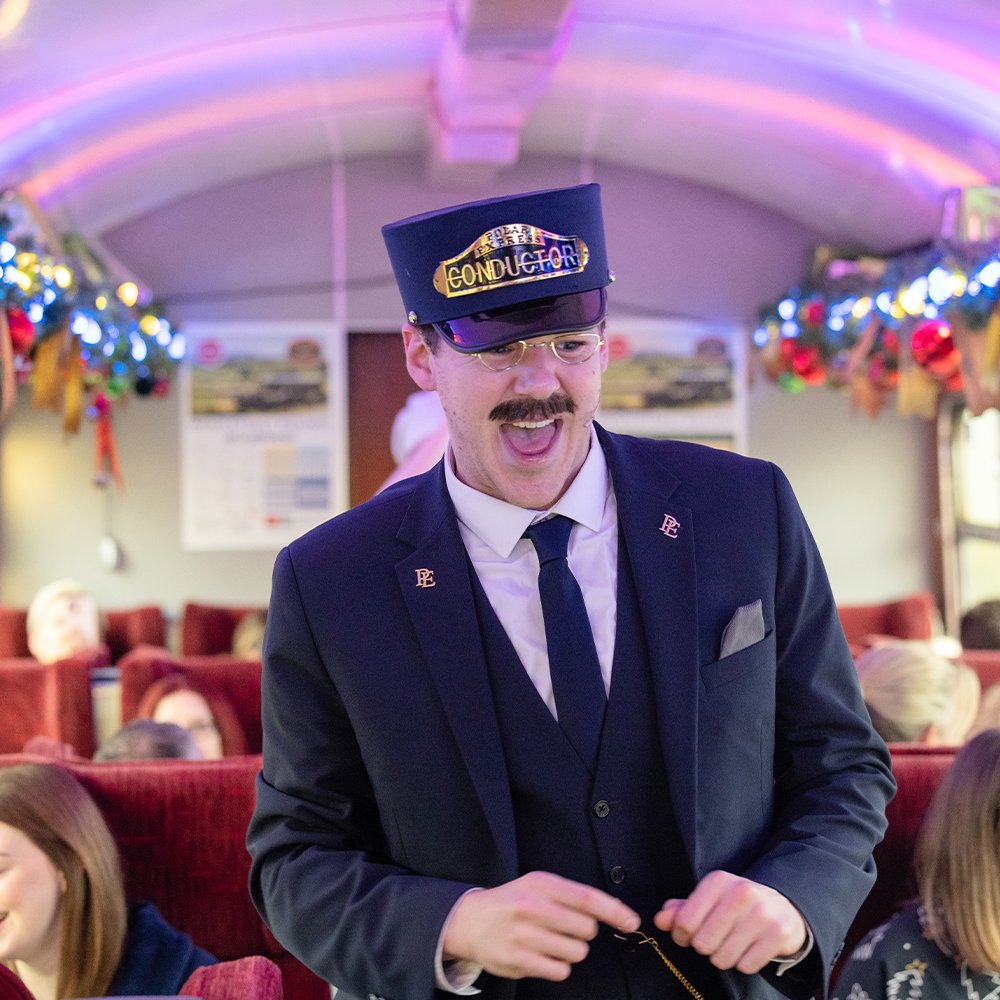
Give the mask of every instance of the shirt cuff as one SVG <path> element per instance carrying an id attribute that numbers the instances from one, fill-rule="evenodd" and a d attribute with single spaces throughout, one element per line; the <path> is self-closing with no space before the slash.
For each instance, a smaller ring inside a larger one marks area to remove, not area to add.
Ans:
<path id="1" fill-rule="evenodd" d="M 470 960 L 462 959 L 449 960 L 446 964 L 443 960 L 443 946 L 445 934 L 456 908 L 463 898 L 471 892 L 481 891 L 478 887 L 468 890 L 455 902 L 444 923 L 437 944 L 434 961 L 436 984 L 438 989 L 457 995 L 469 996 L 478 994 L 482 991 L 472 985 L 482 972 L 483 968 Z"/>
<path id="2" fill-rule="evenodd" d="M 793 954 L 789 956 L 779 956 L 772 960 L 778 965 L 775 975 L 780 976 L 785 972 L 797 965 L 810 953 L 814 946 L 815 942 L 814 935 L 808 923 L 804 921 L 806 930 L 806 939 L 803 945 Z"/>

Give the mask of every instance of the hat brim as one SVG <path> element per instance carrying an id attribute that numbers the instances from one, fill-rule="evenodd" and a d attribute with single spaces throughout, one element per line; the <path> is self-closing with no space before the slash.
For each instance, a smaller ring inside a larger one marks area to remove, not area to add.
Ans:
<path id="1" fill-rule="evenodd" d="M 606 316 L 606 289 L 601 287 L 592 290 L 533 300 L 432 324 L 454 349 L 463 353 L 473 353 L 544 335 L 578 332 L 597 326 Z"/>

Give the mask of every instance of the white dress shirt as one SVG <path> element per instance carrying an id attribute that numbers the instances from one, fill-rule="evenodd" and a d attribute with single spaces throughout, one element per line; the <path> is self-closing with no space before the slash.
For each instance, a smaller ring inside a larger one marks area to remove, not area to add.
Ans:
<path id="1" fill-rule="evenodd" d="M 562 514 L 575 521 L 568 544 L 568 564 L 580 585 L 594 637 L 605 686 L 609 692 L 615 640 L 617 565 L 617 507 L 603 451 L 592 429 L 590 450 L 585 462 L 564 495 L 547 512 L 520 508 L 475 490 L 459 481 L 453 469 L 450 448 L 445 463 L 446 485 L 456 509 L 463 541 L 485 592 L 529 676 L 553 716 L 557 718 L 549 667 L 542 610 L 538 587 L 539 562 L 533 543 L 522 535 L 531 524 L 551 514 Z"/>

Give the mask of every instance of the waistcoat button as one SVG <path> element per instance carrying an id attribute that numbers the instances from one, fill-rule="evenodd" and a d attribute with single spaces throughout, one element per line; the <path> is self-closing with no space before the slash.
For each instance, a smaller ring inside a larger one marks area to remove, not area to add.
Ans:
<path id="1" fill-rule="evenodd" d="M 598 818 L 604 818 L 608 816 L 611 810 L 607 800 L 600 800 L 594 805 L 593 810 L 595 814 Z"/>
<path id="2" fill-rule="evenodd" d="M 614 866 L 609 873 L 610 880 L 616 885 L 621 883 L 625 880 L 626 874 L 625 869 L 620 866 Z"/>

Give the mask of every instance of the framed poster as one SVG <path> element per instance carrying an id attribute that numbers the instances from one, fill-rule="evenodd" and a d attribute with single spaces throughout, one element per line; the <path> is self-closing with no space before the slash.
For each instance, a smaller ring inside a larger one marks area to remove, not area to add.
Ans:
<path id="1" fill-rule="evenodd" d="M 746 376 L 746 333 L 741 325 L 682 319 L 656 319 L 616 316 L 608 319 L 609 364 L 603 379 L 602 402 L 596 419 L 609 430 L 655 438 L 678 438 L 692 440 L 745 453 L 746 449 L 747 403 Z"/>
<path id="2" fill-rule="evenodd" d="M 188 352 L 181 371 L 181 516 L 183 548 L 194 550 L 277 549 L 347 507 L 346 442 L 346 404 L 344 342 L 332 324 L 310 323 L 187 324 Z"/>

